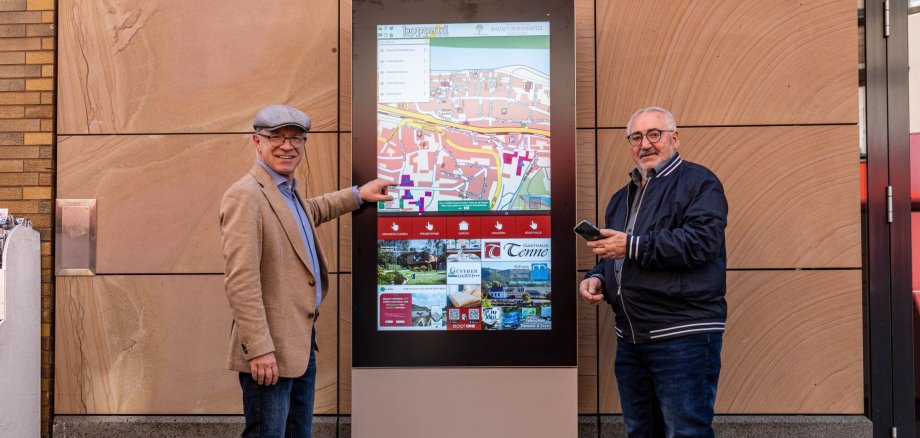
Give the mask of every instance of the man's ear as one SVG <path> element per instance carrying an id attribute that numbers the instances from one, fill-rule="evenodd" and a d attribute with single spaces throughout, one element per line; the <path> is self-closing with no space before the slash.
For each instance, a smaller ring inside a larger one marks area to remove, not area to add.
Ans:
<path id="1" fill-rule="evenodd" d="M 678 131 L 675 130 L 675 131 L 671 133 L 674 144 L 674 146 L 675 150 L 679 148 L 679 135 Z"/>

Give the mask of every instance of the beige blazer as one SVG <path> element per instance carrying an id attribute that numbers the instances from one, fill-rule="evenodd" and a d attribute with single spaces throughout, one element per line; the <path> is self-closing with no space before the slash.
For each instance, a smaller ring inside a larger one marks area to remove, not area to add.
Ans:
<path id="1" fill-rule="evenodd" d="M 223 255 L 225 259 L 225 289 L 233 317 L 227 366 L 230 370 L 250 372 L 249 359 L 274 351 L 281 377 L 297 377 L 305 373 L 309 361 L 313 324 L 318 313 L 315 304 L 315 277 L 319 275 L 325 290 L 329 290 L 327 262 L 314 227 L 359 208 L 351 188 L 309 199 L 300 198 L 314 233 L 320 273 L 312 272 L 297 224 L 282 196 L 266 171 L 256 163 L 244 177 L 235 183 L 224 193 L 220 209 L 220 219 Z"/>

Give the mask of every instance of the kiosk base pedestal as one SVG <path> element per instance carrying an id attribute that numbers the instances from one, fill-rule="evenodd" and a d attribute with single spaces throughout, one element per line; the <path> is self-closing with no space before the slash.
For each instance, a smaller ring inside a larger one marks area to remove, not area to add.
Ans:
<path id="1" fill-rule="evenodd" d="M 352 370 L 352 436 L 382 438 L 434 436 L 445 438 L 462 437 L 496 438 L 537 436 L 556 437 L 575 437 L 578 431 L 577 402 L 577 368 L 448 368 L 376 369 L 362 368 Z"/>

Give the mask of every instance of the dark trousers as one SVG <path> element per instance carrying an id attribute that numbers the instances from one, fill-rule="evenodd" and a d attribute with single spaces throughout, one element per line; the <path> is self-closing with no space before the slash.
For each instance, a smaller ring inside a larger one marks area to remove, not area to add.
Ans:
<path id="1" fill-rule="evenodd" d="M 664 341 L 639 344 L 632 344 L 622 340 L 618 340 L 615 364 L 615 371 L 627 433 L 630 438 L 676 437 L 715 437 L 712 425 L 716 392 L 721 364 L 722 333 L 704 333 L 684 336 Z"/>
<path id="2" fill-rule="evenodd" d="M 294 378 L 279 378 L 276 385 L 259 385 L 252 377 L 251 373 L 239 373 L 240 384 L 243 392 L 243 405 L 246 424 L 242 437 L 247 438 L 267 438 L 271 437 L 308 438 L 312 436 L 312 422 L 314 406 L 314 397 L 316 378 L 316 369 L 315 352 L 311 350 L 311 355 L 308 367 L 304 375 Z"/>

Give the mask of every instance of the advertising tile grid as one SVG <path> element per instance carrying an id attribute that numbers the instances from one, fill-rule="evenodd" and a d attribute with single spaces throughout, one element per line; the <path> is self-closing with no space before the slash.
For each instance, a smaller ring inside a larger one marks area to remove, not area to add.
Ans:
<path id="1" fill-rule="evenodd" d="M 550 330 L 552 326 L 550 216 L 460 216 L 456 217 L 378 217 L 378 255 L 377 259 L 378 309 L 377 329 L 413 331 Z"/>

